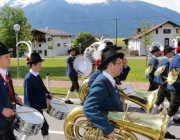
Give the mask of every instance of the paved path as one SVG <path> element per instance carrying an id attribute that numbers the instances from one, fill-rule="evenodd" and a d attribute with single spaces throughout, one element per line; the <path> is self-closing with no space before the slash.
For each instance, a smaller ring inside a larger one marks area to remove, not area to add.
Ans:
<path id="1" fill-rule="evenodd" d="M 56 81 L 52 80 L 51 82 L 50 80 L 50 86 L 53 87 L 65 88 L 69 88 L 71 84 L 71 82 L 69 81 Z M 147 82 L 128 82 L 131 83 L 131 84 L 133 88 L 133 89 L 138 90 L 146 90 L 148 89 L 149 83 Z M 13 79 L 13 85 L 16 86 L 22 86 L 23 84 L 23 80 L 21 80 Z M 46 84 L 46 80 L 44 80 L 45 86 Z M 81 82 L 83 81 L 79 81 L 79 84 L 83 83 Z"/>

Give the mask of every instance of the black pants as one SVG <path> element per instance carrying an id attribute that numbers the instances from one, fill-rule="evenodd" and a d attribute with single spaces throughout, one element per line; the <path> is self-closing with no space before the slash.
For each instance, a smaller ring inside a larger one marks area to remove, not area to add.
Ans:
<path id="1" fill-rule="evenodd" d="M 170 99 L 170 105 L 168 109 L 168 115 L 171 117 L 177 113 L 179 109 L 180 103 L 180 92 L 176 91 L 170 91 L 171 96 Z"/>
<path id="2" fill-rule="evenodd" d="M 158 84 L 152 80 L 149 80 L 149 84 L 150 83 L 148 91 L 153 91 L 157 89 L 158 89 Z"/>
<path id="3" fill-rule="evenodd" d="M 170 92 L 167 88 L 167 85 L 165 84 L 163 85 L 158 86 L 160 87 L 158 92 L 157 99 L 155 103 L 158 107 L 162 102 L 163 104 L 165 98 L 165 96 L 170 103 L 170 96 L 171 96 Z"/>
<path id="4" fill-rule="evenodd" d="M 14 137 L 13 131 L 14 129 L 12 125 L 12 121 L 7 120 L 6 123 L 6 127 L 2 128 L 0 128 L 0 140 L 16 140 L 15 135 Z"/>
<path id="5" fill-rule="evenodd" d="M 41 133 L 43 137 L 45 137 L 43 136 L 50 134 L 48 133 L 49 127 L 49 126 L 44 116 L 42 111 L 39 112 L 43 115 L 44 119 L 44 121 L 43 125 L 41 129 Z"/>
<path id="6" fill-rule="evenodd" d="M 77 76 L 69 76 L 70 80 L 71 80 L 72 86 L 71 85 L 70 90 L 72 93 L 75 89 L 77 93 L 79 91 L 79 87 L 78 78 Z"/>

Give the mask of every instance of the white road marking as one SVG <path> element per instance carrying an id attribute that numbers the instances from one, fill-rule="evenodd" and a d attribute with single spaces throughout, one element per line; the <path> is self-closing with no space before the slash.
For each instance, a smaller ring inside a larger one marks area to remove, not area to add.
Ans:
<path id="1" fill-rule="evenodd" d="M 49 130 L 49 133 L 57 134 L 61 134 L 64 135 L 64 132 L 62 131 L 55 131 Z"/>

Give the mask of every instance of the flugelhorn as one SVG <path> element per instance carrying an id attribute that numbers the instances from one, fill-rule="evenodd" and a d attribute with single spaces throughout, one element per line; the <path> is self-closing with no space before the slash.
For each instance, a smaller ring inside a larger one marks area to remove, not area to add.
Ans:
<path id="1" fill-rule="evenodd" d="M 156 76 L 157 76 L 164 72 L 164 71 L 166 67 L 167 66 L 163 65 L 157 69 L 154 74 Z"/>
<path id="2" fill-rule="evenodd" d="M 146 69 L 145 74 L 147 75 L 151 73 L 153 69 L 153 65 L 151 65 Z"/>
<path id="3" fill-rule="evenodd" d="M 134 114 L 134 113 L 130 115 L 126 113 L 122 112 L 109 112 L 108 117 L 110 124 L 114 127 L 115 133 L 115 140 L 130 140 L 128 139 L 134 140 L 138 140 L 137 136 L 134 133 L 147 137 L 148 139 L 159 140 L 164 140 L 164 136 L 166 131 L 166 129 L 167 109 L 164 109 L 159 115 L 151 116 L 145 115 L 141 115 L 143 116 L 139 117 L 139 114 Z M 110 138 L 104 137 L 102 131 L 98 128 L 94 126 L 86 119 L 81 107 L 75 107 L 66 117 L 64 123 L 64 134 L 67 140 L 110 140 Z"/>
<path id="4" fill-rule="evenodd" d="M 169 73 L 167 78 L 167 82 L 170 86 L 171 85 L 176 82 L 179 74 L 178 68 L 173 68 Z"/>

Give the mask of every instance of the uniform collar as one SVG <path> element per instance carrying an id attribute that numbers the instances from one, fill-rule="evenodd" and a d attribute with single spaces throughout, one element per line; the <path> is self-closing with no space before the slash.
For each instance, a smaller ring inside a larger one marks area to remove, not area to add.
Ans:
<path id="1" fill-rule="evenodd" d="M 108 73 L 104 71 L 103 70 L 103 75 L 107 78 L 108 78 L 110 82 L 111 82 L 114 87 L 115 85 L 115 81 L 112 76 Z"/>
<path id="2" fill-rule="evenodd" d="M 31 69 L 30 68 L 30 73 L 34 75 L 36 78 L 37 76 L 39 73 L 40 72 L 35 72 Z"/>
<path id="3" fill-rule="evenodd" d="M 169 60 L 169 58 L 165 56 L 163 57 L 168 60 Z"/>
<path id="4" fill-rule="evenodd" d="M 7 69 L 5 70 L 0 68 L 0 73 L 4 79 L 5 81 L 6 79 Z"/>
<path id="5" fill-rule="evenodd" d="M 157 57 L 153 55 L 154 58 L 159 59 Z"/>

